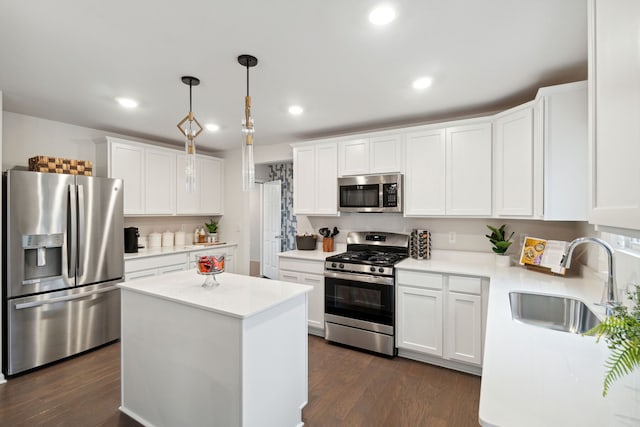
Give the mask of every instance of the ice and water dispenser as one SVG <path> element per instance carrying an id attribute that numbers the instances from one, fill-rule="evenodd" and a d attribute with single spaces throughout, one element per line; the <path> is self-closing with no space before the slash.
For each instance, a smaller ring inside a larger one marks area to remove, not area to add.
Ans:
<path id="1" fill-rule="evenodd" d="M 55 234 L 35 234 L 22 236 L 22 245 L 24 253 L 24 277 L 23 284 L 32 284 L 37 283 L 45 279 L 56 279 L 63 275 L 62 271 L 64 236 L 63 232 Z"/>

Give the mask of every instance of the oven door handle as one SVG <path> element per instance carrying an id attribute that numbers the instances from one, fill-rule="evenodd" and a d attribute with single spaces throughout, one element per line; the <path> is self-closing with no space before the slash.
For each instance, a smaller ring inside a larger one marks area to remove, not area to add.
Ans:
<path id="1" fill-rule="evenodd" d="M 394 277 L 375 276 L 366 274 L 355 274 L 338 272 L 330 271 L 324 271 L 324 277 L 327 278 L 339 279 L 349 281 L 383 285 L 392 286 L 394 285 Z"/>

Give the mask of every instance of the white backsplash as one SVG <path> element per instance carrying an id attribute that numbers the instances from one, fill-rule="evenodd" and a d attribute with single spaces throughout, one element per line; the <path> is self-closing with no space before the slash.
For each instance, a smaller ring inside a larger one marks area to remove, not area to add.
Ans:
<path id="1" fill-rule="evenodd" d="M 525 235 L 547 239 L 569 241 L 580 236 L 583 229 L 578 222 L 567 222 L 524 220 L 461 218 L 406 218 L 399 214 L 343 214 L 339 217 L 327 217 L 297 216 L 297 234 L 305 233 L 318 234 L 318 229 L 324 227 L 332 228 L 337 225 L 341 233 L 336 237 L 336 242 L 345 243 L 348 231 L 378 231 L 404 233 L 409 233 L 414 229 L 427 229 L 431 231 L 432 237 L 432 249 L 445 250 L 491 252 L 491 245 L 485 235 L 490 232 L 485 225 L 499 226 L 506 223 L 508 232 L 515 231 L 514 242 L 507 253 L 513 256 L 520 252 L 522 239 Z"/>
<path id="2" fill-rule="evenodd" d="M 145 236 L 153 232 L 161 233 L 167 231 L 175 232 L 178 231 L 184 231 L 188 236 L 193 234 L 196 227 L 204 227 L 205 222 L 210 222 L 211 217 L 205 216 L 201 217 L 197 216 L 179 216 L 173 217 L 163 216 L 161 217 L 125 217 L 124 223 L 125 227 L 138 227 L 140 236 Z M 212 217 L 217 223 L 221 217 Z"/>

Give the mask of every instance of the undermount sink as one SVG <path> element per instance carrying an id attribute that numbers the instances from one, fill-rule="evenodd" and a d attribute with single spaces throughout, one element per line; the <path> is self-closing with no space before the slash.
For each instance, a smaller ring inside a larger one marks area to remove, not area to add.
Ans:
<path id="1" fill-rule="evenodd" d="M 512 318 L 517 321 L 549 329 L 578 334 L 586 332 L 600 323 L 598 317 L 581 301 L 567 297 L 518 292 L 509 292 Z"/>

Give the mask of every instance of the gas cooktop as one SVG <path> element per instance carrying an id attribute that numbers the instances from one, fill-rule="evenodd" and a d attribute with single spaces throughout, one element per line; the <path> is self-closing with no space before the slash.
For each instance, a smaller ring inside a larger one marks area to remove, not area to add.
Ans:
<path id="1" fill-rule="evenodd" d="M 372 232 L 350 232 L 347 237 L 347 252 L 327 257 L 325 261 L 325 270 L 355 273 L 360 273 L 389 276 L 393 276 L 393 265 L 408 257 L 408 236 L 394 233 Z"/>
<path id="2" fill-rule="evenodd" d="M 338 262 L 370 265 L 391 266 L 408 256 L 406 254 L 383 252 L 385 251 L 348 251 L 343 253 L 326 258 L 326 261 L 334 262 Z"/>

